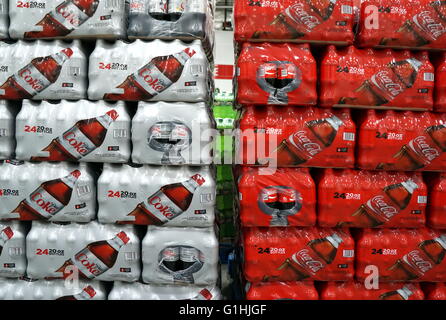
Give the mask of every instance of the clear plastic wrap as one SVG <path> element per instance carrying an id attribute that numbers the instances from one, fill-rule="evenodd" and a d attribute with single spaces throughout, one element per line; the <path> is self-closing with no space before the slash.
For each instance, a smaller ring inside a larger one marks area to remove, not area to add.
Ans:
<path id="1" fill-rule="evenodd" d="M 26 226 L 17 222 L 0 222 L 0 277 L 15 278 L 22 276 L 25 274 L 27 263 L 25 253 L 26 247 L 25 249 Z"/>
<path id="2" fill-rule="evenodd" d="M 14 153 L 15 147 L 15 140 L 14 136 L 15 124 L 15 118 L 16 114 L 14 106 L 9 102 L 5 100 L 0 100 L 0 160 L 6 159 L 10 159 Z"/>

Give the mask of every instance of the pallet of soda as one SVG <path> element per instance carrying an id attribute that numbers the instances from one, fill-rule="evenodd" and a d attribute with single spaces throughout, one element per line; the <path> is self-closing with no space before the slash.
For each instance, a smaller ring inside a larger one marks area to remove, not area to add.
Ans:
<path id="1" fill-rule="evenodd" d="M 32 2 L 9 0 L 10 4 L 9 9 L 9 16 L 10 20 L 9 33 L 11 38 L 16 39 L 40 39 L 63 38 L 125 38 L 126 34 L 128 5 L 128 1 L 120 0 L 87 0 L 83 1 L 75 0 L 49 0 L 37 2 Z"/>

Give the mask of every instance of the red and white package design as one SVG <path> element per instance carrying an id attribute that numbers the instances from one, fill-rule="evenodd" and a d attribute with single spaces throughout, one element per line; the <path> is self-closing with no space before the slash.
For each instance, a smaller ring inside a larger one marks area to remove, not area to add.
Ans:
<path id="1" fill-rule="evenodd" d="M 341 44 L 352 43 L 354 39 L 353 28 L 354 19 L 353 10 L 353 2 L 350 0 L 300 0 L 260 1 L 240 0 L 235 2 L 234 14 L 235 28 L 235 41 L 272 41 L 276 40 L 287 41 L 320 42 L 337 43 Z"/>
<path id="2" fill-rule="evenodd" d="M 429 191 L 429 196 L 427 216 L 427 223 L 429 227 L 436 229 L 446 229 L 446 173 L 440 173 L 434 176 L 430 176 Z"/>
<path id="3" fill-rule="evenodd" d="M 307 228 L 288 227 L 286 228 L 247 228 L 243 229 L 244 276 L 248 282 L 273 281 L 296 281 L 307 280 L 330 281 L 345 281 L 352 280 L 354 272 L 354 259 L 355 251 L 353 239 L 347 229 Z"/>
<path id="4" fill-rule="evenodd" d="M 320 300 L 398 300 L 402 301 L 409 300 L 424 300 L 424 294 L 419 285 L 410 283 L 380 283 L 378 288 L 366 288 L 365 284 L 361 282 L 331 282 L 323 283 L 321 288 L 320 295 Z"/>
<path id="5" fill-rule="evenodd" d="M 239 213 L 242 226 L 248 227 L 289 226 L 300 226 L 305 227 L 314 226 L 316 222 L 316 189 L 315 184 L 307 168 L 286 168 L 271 170 L 271 174 L 265 174 L 260 171 L 263 169 L 256 168 L 242 167 L 238 181 Z"/>
<path id="6" fill-rule="evenodd" d="M 294 282 L 269 282 L 247 283 L 245 300 L 318 300 L 318 292 L 315 287 L 313 282 L 309 281 L 298 281 Z"/>
<path id="7" fill-rule="evenodd" d="M 446 285 L 443 281 L 439 283 L 424 283 L 422 284 L 422 288 L 425 294 L 425 300 L 446 300 Z"/>
<path id="8" fill-rule="evenodd" d="M 446 44 L 446 22 L 445 18 L 446 10 L 446 3 L 443 1 L 435 0 L 363 0 L 361 8 L 361 16 L 357 41 L 359 46 L 379 46 L 399 48 L 424 48 L 443 49 Z"/>
<path id="9" fill-rule="evenodd" d="M 283 44 L 263 43 L 244 43 L 237 64 L 237 102 L 240 104 L 255 104 L 292 105 L 309 106 L 317 104 L 317 93 L 316 89 L 317 79 L 317 73 L 316 62 L 312 55 L 308 44 L 291 44 L 287 43 Z"/>
<path id="10" fill-rule="evenodd" d="M 357 162 L 358 168 L 373 170 L 412 171 L 418 170 L 429 171 L 441 171 L 446 169 L 446 135 L 446 114 L 424 112 L 424 113 L 384 111 L 367 110 L 359 127 Z"/>
<path id="11" fill-rule="evenodd" d="M 439 62 L 436 66 L 435 81 L 435 94 L 434 111 L 441 112 L 446 112 L 446 52 L 441 54 L 441 58 Z"/>
<path id="12" fill-rule="evenodd" d="M 390 228 L 394 227 L 409 228 L 415 228 L 424 226 L 426 220 L 427 188 L 420 173 L 381 172 L 371 171 L 325 169 L 318 183 L 318 225 L 322 227 L 333 227 L 376 228 Z"/>
<path id="13" fill-rule="evenodd" d="M 326 107 L 337 105 L 362 106 L 382 106 L 408 109 L 412 108 L 428 110 L 432 110 L 433 102 L 435 71 L 430 61 L 427 52 L 412 53 L 408 51 L 403 51 L 363 49 L 358 49 L 352 46 L 340 49 L 330 45 L 322 60 L 321 69 L 320 105 Z"/>
<path id="14" fill-rule="evenodd" d="M 249 165 L 265 165 L 283 167 L 326 167 L 349 168 L 354 166 L 354 155 L 356 127 L 350 116 L 350 110 L 345 109 L 331 110 L 316 108 L 275 107 L 271 106 L 263 107 L 247 106 L 243 115 L 238 124 L 240 129 L 236 138 L 236 151 L 238 164 Z"/>
<path id="15" fill-rule="evenodd" d="M 426 228 L 419 228 L 417 229 L 363 229 L 356 239 L 356 279 L 361 281 L 370 275 L 370 272 L 375 272 L 381 282 L 404 281 L 413 281 L 442 282 L 446 281 L 446 261 L 444 258 L 446 254 L 446 234 L 441 232 Z M 376 267 L 376 270 L 370 270 L 371 265 Z"/>

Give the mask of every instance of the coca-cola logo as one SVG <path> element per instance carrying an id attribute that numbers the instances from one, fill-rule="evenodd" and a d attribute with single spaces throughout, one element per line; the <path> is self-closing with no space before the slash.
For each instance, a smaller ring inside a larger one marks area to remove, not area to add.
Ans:
<path id="1" fill-rule="evenodd" d="M 390 219 L 391 218 L 396 214 L 398 213 L 398 209 L 391 205 L 386 202 L 384 196 L 380 195 L 376 196 L 371 199 L 370 200 L 370 206 L 374 209 L 381 213 L 386 217 Z"/>
<path id="2" fill-rule="evenodd" d="M 166 86 L 160 81 L 160 79 L 153 77 L 151 69 L 146 67 L 147 68 L 140 69 L 139 74 L 143 79 L 151 88 L 157 92 L 161 92 L 161 91 L 165 90 Z"/>
<path id="3" fill-rule="evenodd" d="M 26 68 L 27 69 L 24 69 L 19 72 L 19 76 L 27 83 L 36 91 L 40 91 L 44 89 L 44 88 L 39 80 L 39 79 L 34 78 L 33 75 L 32 71 L 30 69 Z"/>
<path id="4" fill-rule="evenodd" d="M 83 253 L 79 253 L 81 254 L 76 255 L 75 259 L 81 263 L 91 274 L 95 276 L 99 276 L 102 273 L 100 269 L 96 264 L 96 263 L 89 261 L 89 256 Z"/>
<path id="5" fill-rule="evenodd" d="M 307 152 L 312 156 L 316 155 L 322 151 L 322 147 L 317 143 L 313 142 L 307 135 L 305 131 L 298 131 L 295 135 L 295 137 L 299 143 L 304 149 Z"/>
<path id="6" fill-rule="evenodd" d="M 48 200 L 45 200 L 44 195 L 39 192 L 35 192 L 31 197 L 31 200 L 35 203 L 42 209 L 46 212 L 50 214 L 55 214 L 57 211 L 57 206 L 52 202 Z"/>
<path id="7" fill-rule="evenodd" d="M 298 3 L 289 7 L 286 11 L 289 17 L 295 21 L 304 25 L 309 29 L 313 29 L 319 25 L 321 23 L 318 17 L 312 15 L 306 11 L 303 3 Z"/>
<path id="8" fill-rule="evenodd" d="M 81 23 L 78 13 L 74 12 L 71 7 L 63 4 L 62 5 L 56 8 L 56 12 L 58 13 L 64 18 L 72 25 L 75 26 L 79 26 Z"/>
<path id="9" fill-rule="evenodd" d="M 375 77 L 376 83 L 384 90 L 394 97 L 398 96 L 400 94 L 404 91 L 404 89 L 401 84 L 395 83 L 395 82 L 392 78 L 388 70 L 383 70 L 379 72 L 375 75 Z"/>
<path id="10" fill-rule="evenodd" d="M 445 33 L 446 33 L 446 29 L 444 25 L 442 25 L 440 21 L 435 19 L 436 18 L 432 16 L 432 12 L 428 11 L 423 11 L 416 16 L 414 17 L 414 21 L 418 26 L 431 35 L 434 40 L 436 40 Z"/>
<path id="11" fill-rule="evenodd" d="M 433 266 L 431 262 L 425 260 L 422 255 L 420 251 L 416 250 L 415 250 L 413 251 L 412 251 L 407 254 L 408 262 L 415 267 L 420 271 L 423 273 L 425 273 L 433 268 Z"/>
<path id="12" fill-rule="evenodd" d="M 175 216 L 174 215 L 171 211 L 170 207 L 168 205 L 164 205 L 162 202 L 162 200 L 159 196 L 155 196 L 149 199 L 149 203 L 162 214 L 163 214 L 166 218 L 171 219 Z"/>
<path id="13" fill-rule="evenodd" d="M 83 142 L 82 141 L 78 141 L 77 138 L 76 133 L 72 131 L 69 131 L 63 135 L 63 139 L 67 141 L 69 145 L 73 147 L 80 155 L 85 155 L 88 153 L 88 149 L 87 145 Z"/>
<path id="14" fill-rule="evenodd" d="M 413 143 L 416 150 L 417 151 L 422 154 L 425 158 L 431 161 L 440 156 L 440 152 L 436 149 L 431 146 L 427 141 L 427 137 L 423 136 L 419 136 L 413 140 Z"/>
<path id="15" fill-rule="evenodd" d="M 308 249 L 302 249 L 302 250 L 296 253 L 295 255 L 296 259 L 300 260 L 301 264 L 306 267 L 314 273 L 318 272 L 318 271 L 324 267 L 324 263 L 323 262 L 312 257 Z"/>

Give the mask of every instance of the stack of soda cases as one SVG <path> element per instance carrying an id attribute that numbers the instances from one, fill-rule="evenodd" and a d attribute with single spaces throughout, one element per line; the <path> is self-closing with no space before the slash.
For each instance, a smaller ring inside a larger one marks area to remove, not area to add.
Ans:
<path id="1" fill-rule="evenodd" d="M 222 298 L 218 286 L 218 242 L 214 227 L 214 211 L 216 194 L 215 175 L 212 167 L 214 124 L 209 112 L 212 84 L 213 4 L 207 0 L 129 0 L 64 0 L 28 2 L 2 0 L 0 8 L 0 36 L 8 42 L 0 42 L 1 87 L 0 92 L 0 281 L 0 299 L 48 300 L 152 299 L 209 300 Z M 138 26 L 150 20 L 150 28 Z"/>
<path id="2" fill-rule="evenodd" d="M 446 236 L 444 189 L 446 165 L 445 150 L 445 65 L 446 35 L 446 2 L 427 0 L 286 0 L 282 1 L 237 1 L 234 10 L 237 69 L 235 88 L 236 104 L 242 111 L 238 125 L 235 175 L 238 195 L 235 205 L 238 217 L 240 234 L 239 240 L 240 276 L 246 299 L 408 300 L 425 299 L 444 299 Z"/>

